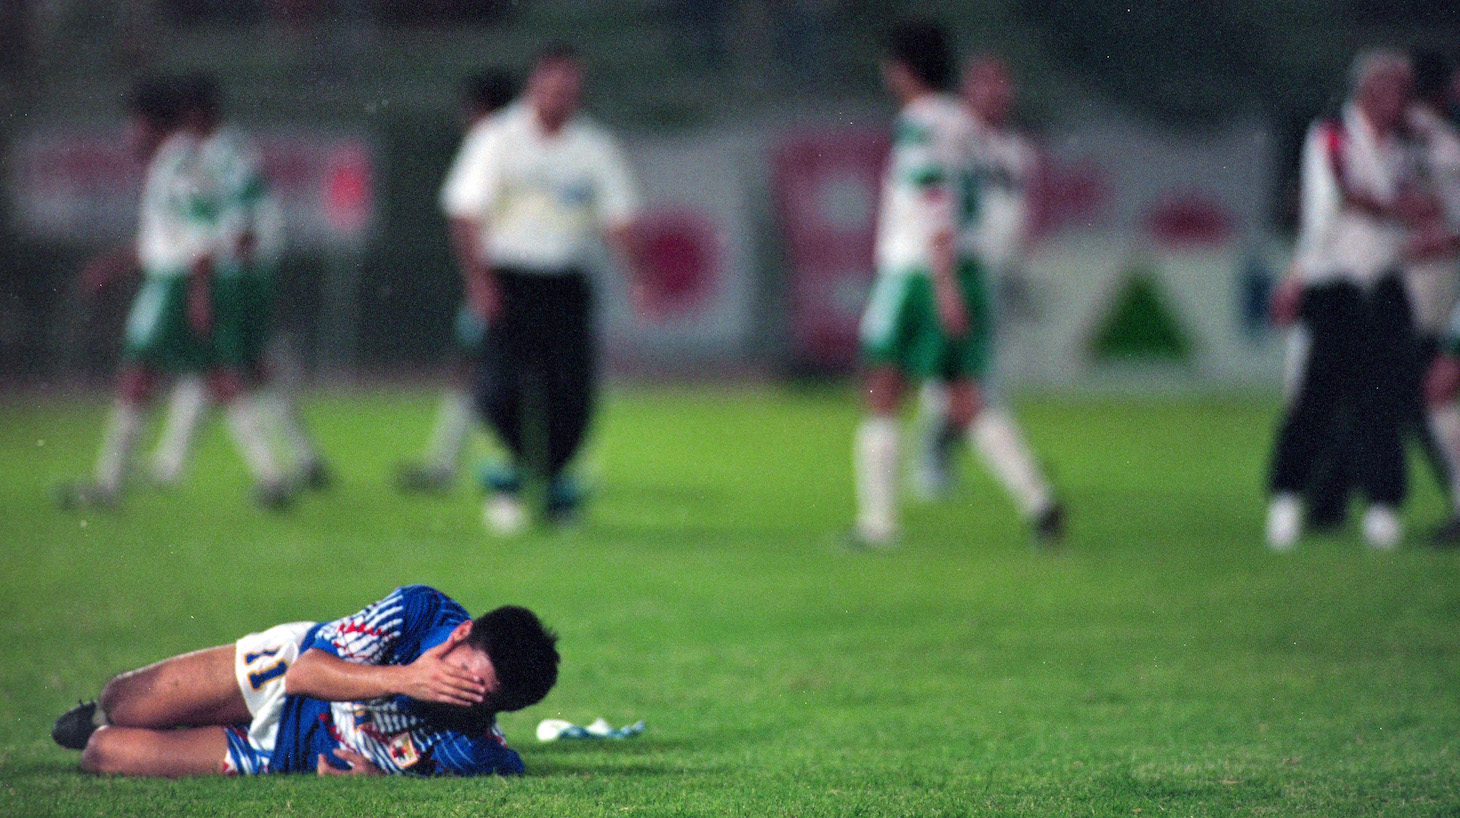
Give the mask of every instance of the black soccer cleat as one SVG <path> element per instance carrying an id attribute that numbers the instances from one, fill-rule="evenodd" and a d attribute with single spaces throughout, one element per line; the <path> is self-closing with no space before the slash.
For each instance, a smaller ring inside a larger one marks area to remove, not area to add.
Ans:
<path id="1" fill-rule="evenodd" d="M 1039 545 L 1050 547 L 1058 544 L 1063 541 L 1066 531 L 1066 514 L 1063 505 L 1056 501 L 1040 514 L 1034 525 L 1034 533 L 1036 541 Z"/>
<path id="2" fill-rule="evenodd" d="M 259 483 L 255 489 L 255 501 L 261 508 L 273 512 L 280 513 L 290 510 L 296 498 L 294 487 L 285 480 Z"/>
<path id="3" fill-rule="evenodd" d="M 59 508 L 66 511 L 91 509 L 104 510 L 115 510 L 119 503 L 118 492 L 108 489 L 97 483 L 85 481 L 77 481 L 58 485 L 55 490 L 56 501 Z"/>
<path id="4" fill-rule="evenodd" d="M 1444 550 L 1452 550 L 1460 547 L 1460 515 L 1452 515 L 1439 527 L 1433 533 L 1430 540 L 1433 547 Z"/>
<path id="5" fill-rule="evenodd" d="M 396 487 L 399 492 L 409 494 L 420 494 L 439 495 L 448 493 L 454 478 L 454 471 L 440 466 L 428 466 L 416 464 L 401 464 L 396 471 Z"/>
<path id="6" fill-rule="evenodd" d="M 98 721 L 98 707 L 95 701 L 81 702 L 58 718 L 54 724 L 51 734 L 54 741 L 63 748 L 74 750 L 84 750 L 90 737 L 101 724 Z"/>
<path id="7" fill-rule="evenodd" d="M 301 477 L 304 486 L 311 491 L 320 492 L 328 490 L 334 484 L 334 475 L 328 464 L 324 460 L 314 459 L 306 463 L 301 470 Z"/>

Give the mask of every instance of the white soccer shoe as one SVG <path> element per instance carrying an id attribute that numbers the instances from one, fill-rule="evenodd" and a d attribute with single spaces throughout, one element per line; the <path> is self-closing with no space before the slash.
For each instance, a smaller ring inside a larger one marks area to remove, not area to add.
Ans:
<path id="1" fill-rule="evenodd" d="M 495 493 L 487 498 L 483 507 L 483 521 L 488 531 L 502 537 L 516 536 L 526 529 L 528 522 L 528 512 L 520 498 L 513 494 Z"/>
<path id="2" fill-rule="evenodd" d="M 1294 549 L 1301 534 L 1302 524 L 1302 508 L 1299 499 L 1291 494 L 1280 494 L 1273 497 L 1269 506 L 1266 524 L 1266 541 L 1270 550 L 1277 553 L 1287 553 Z"/>
<path id="3" fill-rule="evenodd" d="M 1388 506 L 1375 504 L 1369 507 L 1362 520 L 1361 529 L 1365 540 L 1372 550 L 1384 552 L 1395 550 L 1399 545 L 1403 535 L 1402 524 L 1395 510 Z"/>

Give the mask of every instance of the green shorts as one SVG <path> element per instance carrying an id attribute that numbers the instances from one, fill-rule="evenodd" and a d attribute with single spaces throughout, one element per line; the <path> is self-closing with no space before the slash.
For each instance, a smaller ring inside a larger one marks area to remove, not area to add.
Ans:
<path id="1" fill-rule="evenodd" d="M 213 279 L 214 335 L 212 341 L 212 358 L 218 365 L 236 368 L 252 367 L 262 360 L 272 331 L 273 285 L 271 272 L 261 268 L 222 269 Z"/>
<path id="2" fill-rule="evenodd" d="M 185 275 L 169 276 L 147 276 L 134 301 L 126 323 L 124 335 L 124 355 L 127 360 L 139 363 L 167 372 L 202 372 L 208 367 L 211 353 L 208 341 L 194 334 L 187 318 L 187 296 L 188 280 Z"/>
<path id="3" fill-rule="evenodd" d="M 956 275 L 969 321 L 969 332 L 961 338 L 951 338 L 944 330 L 938 315 L 930 271 L 923 270 L 899 274 L 880 274 L 875 282 L 860 328 L 861 353 L 865 363 L 872 367 L 890 366 L 914 378 L 953 380 L 963 378 L 982 379 L 987 372 L 992 342 L 992 321 L 983 267 L 973 259 L 959 262 Z"/>

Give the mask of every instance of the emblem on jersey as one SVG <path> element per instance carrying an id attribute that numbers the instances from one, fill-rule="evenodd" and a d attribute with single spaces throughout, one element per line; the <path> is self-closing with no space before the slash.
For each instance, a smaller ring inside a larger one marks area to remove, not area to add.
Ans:
<path id="1" fill-rule="evenodd" d="M 418 750 L 415 746 L 410 732 L 406 731 L 399 734 L 386 745 L 391 758 L 399 768 L 404 769 L 412 766 L 418 762 L 420 758 Z"/>

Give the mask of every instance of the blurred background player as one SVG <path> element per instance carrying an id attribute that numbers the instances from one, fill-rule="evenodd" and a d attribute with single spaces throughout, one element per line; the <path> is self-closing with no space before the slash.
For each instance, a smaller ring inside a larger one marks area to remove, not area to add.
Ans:
<path id="1" fill-rule="evenodd" d="M 584 70 L 574 49 L 556 46 L 539 55 L 527 80 L 524 103 L 503 110 L 465 144 L 442 198 L 457 256 L 465 265 L 466 296 L 474 313 L 486 320 L 487 330 L 478 383 L 477 404 L 511 454 L 510 468 L 494 476 L 485 515 L 500 532 L 519 529 L 527 516 L 521 500 L 524 478 L 546 484 L 545 512 L 550 521 L 571 517 L 580 502 L 579 489 L 565 470 L 587 433 L 598 383 L 590 264 L 599 241 L 605 239 L 626 260 L 634 259 L 632 229 L 640 197 L 617 139 L 580 112 Z"/>
<path id="2" fill-rule="evenodd" d="M 1026 254 L 1029 224 L 1029 188 L 1037 168 L 1037 152 L 1013 120 L 1017 89 L 1007 62 L 994 55 L 977 55 L 965 62 L 958 91 L 973 119 L 977 136 L 978 212 L 969 237 L 970 249 L 987 269 L 988 302 L 995 315 L 994 324 L 997 328 L 998 297 L 1005 285 L 1021 276 Z M 919 449 L 912 474 L 914 492 L 923 499 L 936 499 L 945 496 L 954 482 L 953 460 L 963 436 L 949 418 L 947 385 L 937 380 L 929 380 L 922 386 L 918 421 Z M 977 427 L 992 428 L 1012 424 L 1005 410 L 990 405 L 976 418 Z M 974 433 L 983 455 L 991 460 L 999 456 L 999 449 L 984 448 L 985 437 Z M 992 403 L 994 397 L 985 380 L 984 398 Z M 994 440 L 1002 436 L 995 432 L 986 439 Z"/>
<path id="3" fill-rule="evenodd" d="M 482 347 L 487 330 L 486 315 L 477 311 L 484 307 L 484 300 L 465 297 L 457 312 L 453 330 L 455 349 L 452 364 L 452 383 L 442 396 L 431 438 L 423 458 L 419 462 L 403 464 L 397 469 L 397 484 L 401 491 L 435 493 L 446 491 L 455 480 L 473 416 L 472 407 L 471 380 L 482 357 Z M 465 79 L 461 87 L 462 116 L 465 133 L 462 146 L 443 184 L 443 200 L 453 188 L 472 183 L 459 178 L 468 171 L 464 168 L 468 145 L 482 136 L 493 114 L 507 105 L 518 94 L 517 82 L 502 69 L 490 69 Z M 451 241 L 464 287 L 470 289 L 476 263 L 473 257 L 459 254 L 472 251 L 472 243 L 457 238 L 456 231 L 461 228 L 470 233 L 475 227 L 458 228 L 453 220 Z"/>
<path id="4" fill-rule="evenodd" d="M 930 23 L 907 23 L 894 28 L 887 40 L 882 65 L 883 83 L 901 106 L 883 182 L 876 247 L 877 278 L 859 330 L 866 369 L 867 415 L 860 426 L 854 448 L 858 509 L 854 537 L 860 546 L 887 547 L 896 542 L 899 435 L 898 410 L 908 378 L 946 383 L 948 418 L 956 429 L 967 429 L 983 409 L 978 381 L 987 370 L 991 325 L 983 265 L 976 252 L 975 230 L 981 200 L 976 189 L 978 129 L 961 102 L 947 93 L 954 79 L 954 62 L 945 31 Z M 1006 423 L 976 426 L 975 441 L 981 451 L 996 450 L 990 464 L 1042 538 L 1059 534 L 1063 512 L 1012 424 Z"/>
<path id="5" fill-rule="evenodd" d="M 185 173 L 192 149 L 191 138 L 180 132 L 181 94 L 177 81 L 155 76 L 137 81 L 128 100 L 127 145 L 145 170 L 137 239 L 119 250 L 91 260 L 82 274 L 88 289 L 99 289 L 120 274 L 141 267 L 146 279 L 134 299 L 124 332 L 123 362 L 115 401 L 107 419 L 101 449 L 92 481 L 80 481 L 58 488 L 58 500 L 63 507 L 83 506 L 110 507 L 118 503 L 144 417 L 143 412 L 155 379 L 162 372 L 200 372 L 205 364 L 203 349 L 189 325 L 187 302 L 190 289 L 188 261 L 182 254 L 187 226 L 174 216 L 182 199 L 187 195 Z"/>
<path id="6" fill-rule="evenodd" d="M 1436 207 L 1425 223 L 1416 225 L 1404 252 L 1403 277 L 1418 338 L 1418 378 L 1436 363 L 1446 324 L 1460 294 L 1460 261 L 1450 240 L 1460 208 L 1460 138 L 1444 117 L 1450 82 L 1449 62 L 1441 52 L 1423 49 L 1414 55 L 1414 99 L 1404 121 L 1410 183 L 1419 194 L 1435 199 Z M 1427 463 L 1447 496 L 1458 496 L 1455 447 L 1460 445 L 1460 409 L 1454 405 L 1454 394 L 1427 402 L 1418 391 L 1406 390 L 1413 400 L 1406 414 L 1406 430 L 1412 432 Z M 1306 524 L 1316 530 L 1334 530 L 1346 519 L 1353 482 L 1346 458 L 1340 456 L 1315 463 L 1313 477 L 1304 497 Z M 1291 382 L 1301 373 L 1301 356 L 1306 340 L 1303 329 L 1296 329 L 1294 349 L 1289 362 Z M 1448 522 L 1435 533 L 1436 541 L 1460 536 L 1460 521 L 1452 527 Z"/>
<path id="7" fill-rule="evenodd" d="M 144 409 L 161 374 L 205 374 L 214 399 L 227 406 L 229 430 L 255 481 L 257 501 L 273 510 L 288 505 L 293 492 L 271 444 L 263 410 L 253 395 L 244 393 L 239 346 L 231 342 L 233 308 L 215 290 L 223 223 L 215 188 L 201 171 L 200 143 L 217 123 L 204 112 L 202 84 L 195 79 L 176 77 L 139 83 L 128 128 L 139 155 L 148 162 L 143 188 L 135 262 L 145 277 L 128 318 L 118 399 L 110 414 L 94 480 L 63 487 L 60 498 L 62 506 L 112 506 L 118 501 L 142 425 Z"/>
<path id="8" fill-rule="evenodd" d="M 1402 131 L 1411 96 L 1412 70 L 1407 56 L 1393 51 L 1370 51 L 1356 58 L 1351 78 L 1351 97 L 1338 117 L 1321 120 L 1310 129 L 1304 149 L 1301 244 L 1293 267 L 1299 276 L 1279 293 L 1279 316 L 1300 316 L 1306 333 L 1301 380 L 1280 427 L 1273 457 L 1266 536 L 1270 549 L 1291 550 L 1302 532 L 1302 494 L 1311 488 L 1320 464 L 1337 463 L 1364 493 L 1370 505 L 1361 523 L 1364 537 L 1374 549 L 1395 548 L 1403 534 L 1398 511 L 1407 493 L 1402 431 L 1417 401 L 1417 348 L 1408 296 L 1401 275 L 1407 228 L 1434 213 L 1430 201 L 1410 188 L 1408 154 Z"/>
<path id="9" fill-rule="evenodd" d="M 1448 117 L 1451 108 L 1452 80 L 1460 74 L 1442 52 L 1422 50 L 1415 55 L 1415 98 L 1407 116 L 1409 131 L 1418 151 L 1417 159 L 1425 190 L 1435 197 L 1439 206 L 1429 221 L 1417 228 L 1406 267 L 1406 279 L 1421 340 L 1422 365 L 1427 370 L 1424 415 L 1442 465 L 1437 471 L 1444 474 L 1450 510 L 1446 522 L 1433 534 L 1433 543 L 1446 547 L 1460 547 L 1460 407 L 1455 403 L 1460 386 L 1460 346 L 1455 346 L 1460 315 L 1460 250 L 1456 237 L 1460 227 L 1460 131 Z"/>
<path id="10" fill-rule="evenodd" d="M 274 272 L 283 250 L 283 218 L 270 192 L 258 151 L 240 132 L 222 121 L 222 92 L 214 78 L 199 73 L 182 80 L 184 123 L 198 140 L 195 167 L 200 204 L 212 220 L 216 268 L 213 284 L 216 313 L 213 340 L 216 363 L 230 371 L 242 389 L 255 397 L 271 441 L 282 442 L 295 461 L 292 469 L 304 485 L 320 490 L 331 482 L 327 463 L 307 431 L 290 391 L 279 381 L 269 387 L 267 355 L 272 335 L 275 303 Z M 153 460 L 153 480 L 161 486 L 173 485 L 180 477 L 208 400 L 200 378 L 184 378 L 173 388 L 168 414 Z M 271 459 L 245 435 L 242 445 L 256 474 L 268 473 Z"/>

